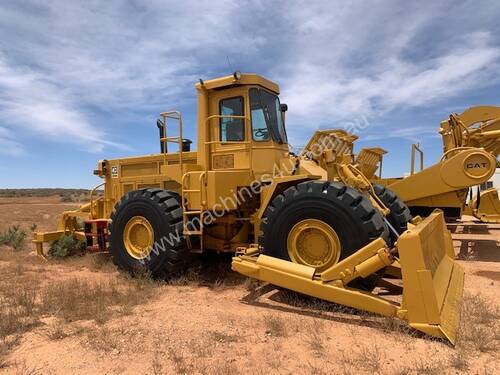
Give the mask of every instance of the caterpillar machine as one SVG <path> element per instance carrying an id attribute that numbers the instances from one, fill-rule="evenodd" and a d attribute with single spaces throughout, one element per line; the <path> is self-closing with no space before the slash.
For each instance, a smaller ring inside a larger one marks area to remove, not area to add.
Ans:
<path id="1" fill-rule="evenodd" d="M 436 208 L 443 210 L 447 219 L 456 220 L 464 214 L 472 215 L 484 222 L 500 222 L 500 204 L 496 188 L 478 192 L 475 198 L 472 197 L 472 190 L 474 186 L 483 184 L 491 178 L 498 165 L 497 158 L 500 151 L 500 107 L 490 106 L 471 107 L 461 114 L 451 114 L 449 119 L 441 122 L 439 131 L 443 140 L 443 154 L 439 162 L 425 169 L 423 167 L 423 153 L 418 144 L 412 145 L 410 174 L 406 177 L 394 178 L 382 178 L 381 174 L 383 157 L 387 152 L 380 148 L 365 148 L 360 151 L 356 160 L 364 174 L 374 183 L 389 187 L 393 191 L 409 206 L 412 214 L 426 216 Z M 416 172 L 417 153 L 420 161 L 420 169 Z M 466 201 L 469 194 L 469 202 Z"/>
<path id="2" fill-rule="evenodd" d="M 476 196 L 472 196 L 472 190 L 470 190 L 470 199 L 463 212 L 464 215 L 474 216 L 482 222 L 487 223 L 500 223 L 500 202 L 497 188 L 491 188 L 484 190 L 480 190 L 478 187 Z"/>
<path id="3" fill-rule="evenodd" d="M 34 243 L 40 256 L 45 257 L 43 244 L 69 234 L 87 240 L 88 251 L 109 251 L 113 260 L 119 267 L 132 273 L 145 269 L 157 277 L 163 277 L 183 269 L 192 254 L 210 250 L 234 253 L 232 269 L 244 275 L 311 296 L 373 313 L 405 320 L 416 330 L 455 343 L 465 272 L 455 260 L 451 237 L 445 226 L 442 212 L 437 210 L 425 219 L 411 217 L 407 208 L 390 189 L 376 189 L 353 162 L 353 143 L 357 137 L 342 130 L 317 130 L 299 156 L 290 152 L 285 127 L 286 105 L 279 102 L 279 86 L 259 75 L 238 73 L 197 83 L 198 107 L 197 151 L 190 151 L 190 141 L 183 138 L 182 115 L 178 112 L 163 112 L 157 123 L 160 135 L 160 152 L 144 156 L 99 161 L 94 173 L 103 179 L 104 195 L 95 199 L 95 189 L 89 203 L 63 215 L 55 232 L 35 233 Z M 377 284 L 387 273 L 398 278 L 400 296 L 387 297 L 374 291 Z M 171 136 L 172 124 L 179 129 Z M 79 220 L 84 220 L 84 229 L 80 227 Z"/>

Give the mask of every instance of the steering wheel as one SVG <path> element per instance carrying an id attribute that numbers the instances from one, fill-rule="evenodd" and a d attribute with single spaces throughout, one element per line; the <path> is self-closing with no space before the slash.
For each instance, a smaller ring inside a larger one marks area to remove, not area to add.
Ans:
<path id="1" fill-rule="evenodd" d="M 254 134 L 256 138 L 267 138 L 268 136 L 268 130 L 266 129 L 257 129 Z"/>

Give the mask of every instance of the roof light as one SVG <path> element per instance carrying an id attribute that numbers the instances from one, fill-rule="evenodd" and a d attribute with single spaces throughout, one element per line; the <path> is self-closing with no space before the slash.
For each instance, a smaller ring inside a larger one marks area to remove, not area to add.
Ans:
<path id="1" fill-rule="evenodd" d="M 239 71 L 235 71 L 233 74 L 234 79 L 236 80 L 240 80 L 242 76 L 241 72 Z"/>

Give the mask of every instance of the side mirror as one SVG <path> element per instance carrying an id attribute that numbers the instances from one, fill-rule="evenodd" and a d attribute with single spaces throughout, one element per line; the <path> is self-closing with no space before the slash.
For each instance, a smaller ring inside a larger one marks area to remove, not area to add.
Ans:
<path id="1" fill-rule="evenodd" d="M 288 111 L 288 107 L 287 104 L 283 103 L 281 104 L 280 105 L 280 110 L 281 112 L 285 112 Z"/>

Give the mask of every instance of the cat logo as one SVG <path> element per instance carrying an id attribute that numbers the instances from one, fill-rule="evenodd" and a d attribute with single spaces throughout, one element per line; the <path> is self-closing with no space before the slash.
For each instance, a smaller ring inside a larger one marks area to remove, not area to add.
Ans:
<path id="1" fill-rule="evenodd" d="M 470 178 L 476 180 L 480 180 L 486 177 L 491 174 L 493 165 L 488 156 L 480 153 L 471 153 L 464 161 L 463 166 L 465 174 Z"/>
<path id="2" fill-rule="evenodd" d="M 486 168 L 488 167 L 488 163 L 467 163 L 466 166 L 467 169 Z"/>
<path id="3" fill-rule="evenodd" d="M 113 178 L 117 178 L 118 176 L 118 168 L 117 166 L 113 166 L 111 169 L 111 177 Z"/>

